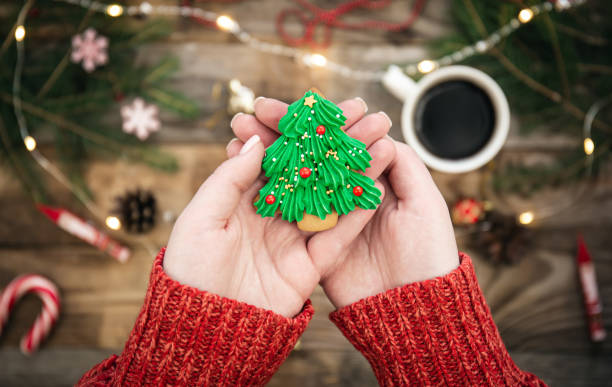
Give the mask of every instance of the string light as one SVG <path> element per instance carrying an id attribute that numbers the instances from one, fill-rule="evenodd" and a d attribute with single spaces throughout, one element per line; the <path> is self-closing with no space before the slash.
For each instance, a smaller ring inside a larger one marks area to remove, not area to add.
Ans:
<path id="1" fill-rule="evenodd" d="M 17 42 L 20 42 L 24 40 L 26 33 L 26 31 L 23 25 L 19 25 L 15 30 L 15 31 L 14 35 Z"/>
<path id="2" fill-rule="evenodd" d="M 525 8 L 520 11 L 518 15 L 518 20 L 522 23 L 524 24 L 527 23 L 533 19 L 534 13 L 531 9 L 527 8 Z"/>
<path id="3" fill-rule="evenodd" d="M 111 4 L 106 8 L 106 12 L 109 16 L 114 17 L 118 17 L 122 15 L 123 13 L 123 8 L 121 5 L 115 4 Z"/>
<path id="4" fill-rule="evenodd" d="M 238 25 L 233 19 L 226 15 L 222 15 L 218 17 L 217 16 L 216 22 L 217 26 L 222 30 L 231 32 L 235 32 L 238 28 Z"/>
<path id="5" fill-rule="evenodd" d="M 221 15 L 195 7 L 185 6 L 166 5 L 162 4 L 154 6 L 145 1 L 139 4 L 125 7 L 126 13 L 133 16 L 154 14 L 170 16 L 193 17 L 206 21 L 214 22 L 220 30 L 232 33 L 242 42 L 258 51 L 292 58 L 303 61 L 306 65 L 324 66 L 330 71 L 351 79 L 366 81 L 382 81 L 386 71 L 359 70 L 331 61 L 319 54 L 309 54 L 295 48 L 263 41 L 251 35 L 240 27 L 238 23 L 227 15 Z M 518 15 L 485 38 L 455 52 L 434 60 L 422 61 L 416 65 L 412 64 L 406 65 L 403 69 L 408 75 L 413 76 L 419 72 L 425 74 L 435 70 L 442 66 L 447 66 L 461 62 L 475 55 L 484 53 L 497 45 L 501 40 L 538 15 L 556 10 L 561 11 L 584 4 L 587 0 L 557 0 L 555 4 L 549 1 L 545 1 L 520 11 Z M 123 13 L 123 7 L 115 4 L 110 5 L 94 0 L 55 0 L 100 12 L 109 12 L 112 6 L 120 7 L 121 11 L 117 16 Z"/>
<path id="6" fill-rule="evenodd" d="M 121 227 L 121 221 L 115 216 L 109 216 L 107 217 L 106 218 L 105 223 L 108 228 L 112 230 L 119 230 Z"/>
<path id="7" fill-rule="evenodd" d="M 327 58 L 320 54 L 317 53 L 313 54 L 305 55 L 303 59 L 304 63 L 308 65 L 312 65 L 320 67 L 323 67 L 327 65 Z"/>
<path id="8" fill-rule="evenodd" d="M 417 66 L 418 71 L 421 73 L 425 74 L 430 72 L 436 69 L 437 65 L 434 61 L 430 60 L 424 60 L 420 62 L 419 62 Z"/>
<path id="9" fill-rule="evenodd" d="M 24 139 L 24 143 L 27 150 L 31 152 L 35 150 L 37 146 L 37 142 L 36 141 L 33 137 L 28 135 Z"/>
<path id="10" fill-rule="evenodd" d="M 518 216 L 518 222 L 524 225 L 527 225 L 532 223 L 534 219 L 534 213 L 531 211 L 525 211 Z"/>
<path id="11" fill-rule="evenodd" d="M 595 146 L 594 142 L 593 141 L 590 137 L 588 137 L 584 139 L 584 151 L 586 155 L 590 155 L 593 153 Z"/>

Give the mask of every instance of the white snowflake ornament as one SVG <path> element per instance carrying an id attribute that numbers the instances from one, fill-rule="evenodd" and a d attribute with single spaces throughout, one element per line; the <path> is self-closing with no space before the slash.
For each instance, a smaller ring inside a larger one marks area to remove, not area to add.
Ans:
<path id="1" fill-rule="evenodd" d="M 133 134 L 141 140 L 145 140 L 151 133 L 159 130 L 161 126 L 158 116 L 158 107 L 152 104 L 146 104 L 144 100 L 140 98 L 136 98 L 130 105 L 124 105 L 121 109 L 121 114 L 123 122 L 122 128 L 124 132 Z"/>
<path id="2" fill-rule="evenodd" d="M 71 59 L 73 63 L 77 63 L 82 62 L 83 69 L 87 72 L 91 72 L 98 66 L 105 65 L 108 61 L 107 46 L 108 48 L 108 38 L 97 34 L 97 33 L 93 28 L 89 28 L 79 35 L 75 35 L 72 39 L 72 48 Z"/>

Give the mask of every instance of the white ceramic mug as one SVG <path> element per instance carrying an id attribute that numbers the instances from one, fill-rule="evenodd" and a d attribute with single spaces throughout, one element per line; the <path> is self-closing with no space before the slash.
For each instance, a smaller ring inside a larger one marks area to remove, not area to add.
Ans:
<path id="1" fill-rule="evenodd" d="M 493 79 L 483 72 L 474 68 L 465 66 L 448 66 L 434 71 L 424 76 L 417 82 L 409 78 L 398 66 L 390 66 L 383 78 L 383 83 L 388 90 L 399 99 L 404 102 L 402 113 L 402 131 L 406 141 L 428 166 L 441 172 L 454 173 L 460 173 L 474 170 L 484 165 L 496 155 L 502 147 L 508 135 L 510 123 L 510 112 L 507 100 L 503 92 L 499 86 Z M 494 123 L 492 133 L 487 143 L 476 152 L 464 158 L 454 159 L 442 158 L 434 154 L 425 147 L 417 135 L 415 127 L 415 111 L 421 97 L 432 87 L 451 81 L 462 81 L 471 83 L 483 91 L 489 98 L 493 109 Z"/>

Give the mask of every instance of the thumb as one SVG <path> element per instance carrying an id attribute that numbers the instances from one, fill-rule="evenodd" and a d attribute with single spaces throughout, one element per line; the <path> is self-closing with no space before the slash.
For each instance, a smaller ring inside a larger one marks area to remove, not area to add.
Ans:
<path id="1" fill-rule="evenodd" d="M 326 277 L 330 269 L 342 259 L 346 254 L 351 245 L 363 230 L 375 214 L 380 209 L 381 203 L 378 208 L 372 210 L 356 209 L 350 213 L 340 217 L 336 226 L 330 229 L 318 233 L 312 236 L 308 243 L 308 251 L 314 263 L 322 278 Z M 378 180 L 375 185 L 381 192 L 381 198 L 384 202 L 385 188 Z"/>
<path id="2" fill-rule="evenodd" d="M 208 221 L 224 223 L 232 215 L 239 203 L 242 196 L 253 184 L 260 174 L 262 161 L 265 151 L 262 141 L 258 135 L 254 135 L 244 144 L 238 155 L 222 163 L 204 183 L 197 192 L 193 200 L 193 208 Z"/>

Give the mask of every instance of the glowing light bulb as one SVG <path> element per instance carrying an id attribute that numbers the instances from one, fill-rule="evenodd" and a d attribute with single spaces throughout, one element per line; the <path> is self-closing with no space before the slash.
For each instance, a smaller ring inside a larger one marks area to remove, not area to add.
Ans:
<path id="1" fill-rule="evenodd" d="M 238 27 L 238 25 L 233 19 L 226 15 L 221 15 L 216 19 L 216 23 L 218 27 L 222 30 L 227 31 L 235 31 Z"/>
<path id="2" fill-rule="evenodd" d="M 430 60 L 422 60 L 424 61 L 419 62 L 417 66 L 418 71 L 421 73 L 425 74 L 430 72 L 436 69 L 437 65 L 434 61 Z"/>
<path id="3" fill-rule="evenodd" d="M 586 155 L 590 155 L 593 153 L 595 146 L 595 145 L 592 139 L 588 137 L 584 139 L 584 151 Z"/>
<path id="4" fill-rule="evenodd" d="M 16 41 L 20 42 L 24 40 L 26 33 L 26 31 L 23 25 L 19 25 L 15 30 L 15 34 L 14 34 Z"/>
<path id="5" fill-rule="evenodd" d="M 522 213 L 521 213 L 518 218 L 519 223 L 524 224 L 522 225 L 527 225 L 533 222 L 534 218 L 534 213 L 531 211 L 526 211 Z"/>
<path id="6" fill-rule="evenodd" d="M 113 17 L 117 17 L 122 15 L 123 13 L 123 8 L 121 5 L 115 4 L 111 4 L 106 8 L 106 12 L 109 16 Z"/>
<path id="7" fill-rule="evenodd" d="M 518 15 L 518 20 L 522 23 L 527 23 L 533 19 L 534 14 L 532 10 L 528 8 L 525 8 L 520 11 Z"/>
<path id="8" fill-rule="evenodd" d="M 35 139 L 31 136 L 26 136 L 24 139 L 24 143 L 27 150 L 31 152 L 32 151 L 36 149 L 37 145 L 37 143 Z"/>
<path id="9" fill-rule="evenodd" d="M 105 221 L 106 225 L 109 229 L 115 230 L 119 230 L 121 227 L 121 221 L 115 216 L 108 216 Z"/>
<path id="10" fill-rule="evenodd" d="M 312 54 L 309 59 L 311 64 L 316 65 L 314 66 L 324 67 L 327 63 L 327 58 L 321 54 L 315 53 L 316 54 Z"/>

